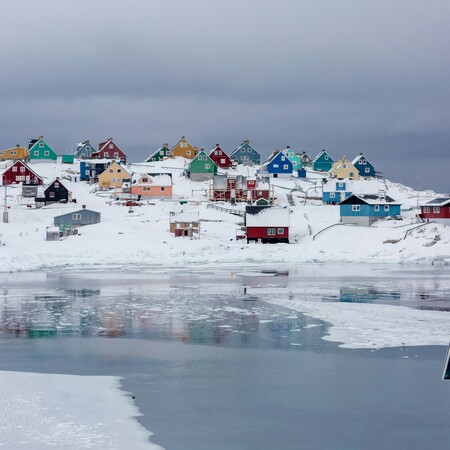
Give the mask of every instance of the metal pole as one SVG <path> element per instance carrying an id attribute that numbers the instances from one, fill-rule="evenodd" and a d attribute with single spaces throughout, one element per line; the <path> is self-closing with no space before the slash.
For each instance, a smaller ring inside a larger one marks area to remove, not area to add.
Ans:
<path id="1" fill-rule="evenodd" d="M 416 192 L 417 196 L 416 201 L 416 206 L 418 210 L 419 206 L 419 178 L 417 175 L 417 185 Z"/>
<path id="2" fill-rule="evenodd" d="M 3 223 L 8 223 L 8 217 L 7 200 L 7 186 L 5 183 L 4 188 L 4 204 L 3 219 Z"/>

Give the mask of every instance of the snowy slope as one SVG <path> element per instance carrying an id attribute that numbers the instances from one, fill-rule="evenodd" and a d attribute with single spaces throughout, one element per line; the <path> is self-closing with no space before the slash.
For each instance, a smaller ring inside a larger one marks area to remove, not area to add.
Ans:
<path id="1" fill-rule="evenodd" d="M 414 207 L 417 203 L 417 192 L 403 185 L 386 181 L 387 194 L 402 203 L 403 221 L 381 221 L 368 228 L 352 226 L 334 226 L 315 236 L 319 232 L 329 226 L 339 223 L 339 206 L 323 205 L 319 199 L 321 195 L 321 174 L 309 173 L 309 181 L 295 178 L 274 180 L 277 205 L 288 207 L 287 194 L 292 191 L 295 206 L 290 206 L 290 244 L 267 245 L 246 243 L 235 239 L 236 231 L 243 223 L 243 218 L 207 208 L 207 192 L 210 182 L 193 182 L 181 175 L 187 164 L 181 157 L 156 163 L 131 165 L 133 171 L 172 172 L 174 198 L 169 201 L 152 200 L 131 211 L 111 198 L 112 191 L 92 193 L 94 186 L 83 182 L 70 182 L 65 179 L 78 171 L 78 164 L 69 165 L 58 163 L 35 163 L 31 167 L 49 183 L 56 177 L 60 177 L 76 199 L 77 203 L 51 205 L 38 209 L 27 207 L 26 203 L 35 203 L 20 197 L 21 187 L 8 187 L 9 224 L 0 223 L 0 271 L 19 271 L 71 266 L 120 267 L 125 265 L 164 266 L 180 266 L 190 263 L 221 264 L 225 263 L 292 264 L 308 262 L 334 262 L 445 263 L 450 261 L 450 228 L 439 224 L 431 224 L 412 231 L 404 238 L 407 231 L 417 226 Z M 101 213 L 101 223 L 81 228 L 79 236 L 71 236 L 56 242 L 45 242 L 46 227 L 53 225 L 53 216 L 80 209 L 82 205 Z M 201 221 L 200 239 L 176 238 L 169 233 L 169 215 L 171 211 L 199 214 Z M 427 190 L 419 193 L 419 202 L 424 203 L 437 195 Z M 239 167 L 235 173 L 254 177 L 255 168 Z M 4 197 L 4 187 L 0 187 L 0 198 Z M 187 204 L 180 204 L 180 200 L 188 200 Z M 304 202 L 306 190 L 309 198 Z"/>

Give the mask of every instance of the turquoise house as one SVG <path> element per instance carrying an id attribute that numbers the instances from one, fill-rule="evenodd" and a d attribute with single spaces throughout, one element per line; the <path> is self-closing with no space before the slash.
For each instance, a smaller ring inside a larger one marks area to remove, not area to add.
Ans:
<path id="1" fill-rule="evenodd" d="M 300 156 L 295 153 L 288 145 L 285 150 L 284 149 L 282 153 L 289 159 L 293 166 L 293 170 L 301 170 L 303 169 L 303 165 Z"/>
<path id="2" fill-rule="evenodd" d="M 313 169 L 316 171 L 323 171 L 328 172 L 332 167 L 334 163 L 334 161 L 331 157 L 326 151 L 327 150 L 322 150 L 316 157 L 313 162 Z"/>
<path id="3" fill-rule="evenodd" d="M 350 223 L 365 226 L 369 226 L 381 219 L 389 217 L 394 218 L 400 217 L 401 211 L 401 204 L 390 197 L 386 195 L 352 195 L 340 203 L 340 221 L 344 223 Z"/>
<path id="4" fill-rule="evenodd" d="M 251 165 L 261 165 L 261 155 L 253 148 L 249 145 L 249 140 L 245 140 L 244 142 L 231 153 L 230 158 L 236 160 L 238 164 Z"/>
<path id="5" fill-rule="evenodd" d="M 37 160 L 57 160 L 57 155 L 55 151 L 47 144 L 42 135 L 37 139 L 33 139 L 29 141 L 29 157 L 30 161 Z"/>
<path id="6" fill-rule="evenodd" d="M 374 166 L 366 159 L 362 152 L 359 155 L 355 157 L 352 163 L 354 166 L 358 171 L 360 176 L 365 177 L 374 177 L 376 173 Z"/>

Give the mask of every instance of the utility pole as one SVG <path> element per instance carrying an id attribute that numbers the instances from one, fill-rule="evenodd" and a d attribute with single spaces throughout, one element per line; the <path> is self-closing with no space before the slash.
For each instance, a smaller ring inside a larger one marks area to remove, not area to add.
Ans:
<path id="1" fill-rule="evenodd" d="M 8 223 L 8 217 L 7 200 L 7 186 L 5 183 L 4 188 L 4 204 L 3 219 L 3 223 Z"/>
<path id="2" fill-rule="evenodd" d="M 417 176 L 416 194 L 416 206 L 418 210 L 419 207 L 419 176 Z"/>

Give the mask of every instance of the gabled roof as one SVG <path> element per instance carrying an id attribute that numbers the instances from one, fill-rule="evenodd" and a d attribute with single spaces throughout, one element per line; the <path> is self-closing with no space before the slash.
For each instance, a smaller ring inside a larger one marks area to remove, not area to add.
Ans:
<path id="1" fill-rule="evenodd" d="M 252 151 L 259 155 L 260 155 L 250 144 L 248 140 L 246 140 L 233 151 L 230 156 L 234 155 L 235 153 L 239 151 L 242 147 L 247 146 L 252 149 Z"/>
<path id="2" fill-rule="evenodd" d="M 172 174 L 162 173 L 133 173 L 132 178 L 132 183 L 136 183 L 138 180 L 144 176 L 146 176 L 150 179 L 148 183 L 140 183 L 142 185 L 165 186 L 172 186 Z"/>
<path id="3" fill-rule="evenodd" d="M 314 158 L 314 162 L 315 161 L 319 158 L 324 154 L 328 155 L 330 159 L 334 162 L 334 161 L 330 154 L 324 149 L 320 151 L 318 155 Z"/>
<path id="4" fill-rule="evenodd" d="M 265 166 L 269 164 L 275 160 L 278 156 L 285 156 L 286 160 L 292 165 L 292 161 L 290 161 L 288 157 L 282 152 L 278 151 L 276 151 L 270 155 L 262 165 L 263 166 Z"/>
<path id="5" fill-rule="evenodd" d="M 43 177 L 39 175 L 26 164 L 20 160 L 13 160 L 15 161 L 10 161 L 3 163 L 5 164 L 0 164 L 0 175 L 2 175 L 12 167 L 17 164 L 19 164 L 25 167 L 38 178 L 42 180 L 43 180 Z"/>
<path id="6" fill-rule="evenodd" d="M 368 162 L 369 162 L 367 158 L 361 153 L 355 157 L 351 162 L 353 163 L 351 164 L 356 164 L 359 160 L 359 159 L 363 158 Z"/>
<path id="7" fill-rule="evenodd" d="M 71 211 L 67 213 L 60 215 L 54 217 L 54 219 L 63 218 L 61 217 L 69 216 L 73 214 L 82 214 L 86 212 L 92 213 L 100 215 L 100 213 L 96 211 L 91 210 L 86 208 L 83 208 L 75 211 Z"/>
<path id="8" fill-rule="evenodd" d="M 342 204 L 356 204 L 379 205 L 384 205 L 388 204 L 395 205 L 401 205 L 401 203 L 396 201 L 389 196 L 385 195 L 386 196 L 372 195 L 357 195 L 353 194 L 348 198 L 339 203 Z"/>
<path id="9" fill-rule="evenodd" d="M 450 197 L 441 197 L 432 200 L 421 206 L 436 206 L 441 207 L 445 206 L 450 205 Z"/>
<path id="10" fill-rule="evenodd" d="M 289 209 L 285 208 L 275 207 L 253 206 L 247 206 L 246 209 L 245 220 L 246 226 L 253 227 L 289 227 Z"/>
<path id="11" fill-rule="evenodd" d="M 212 155 L 214 151 L 219 150 L 221 150 L 224 155 L 228 156 L 227 153 L 223 150 L 221 148 L 219 144 L 215 144 L 217 145 L 209 151 L 208 156 L 211 156 Z"/>
<path id="12" fill-rule="evenodd" d="M 164 148 L 167 148 L 170 152 L 170 149 L 168 145 L 168 143 L 166 143 L 162 145 L 156 150 L 148 156 L 149 157 L 145 159 L 148 160 L 152 158 L 157 154 Z"/>
<path id="13" fill-rule="evenodd" d="M 188 145 L 192 147 L 193 148 L 194 148 L 186 138 L 185 136 L 182 136 L 180 140 L 172 147 L 172 150 L 179 145 L 182 141 L 186 141 Z"/>

